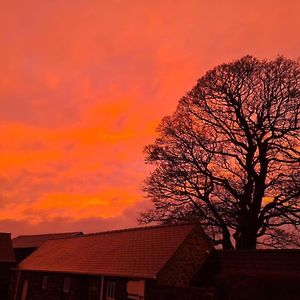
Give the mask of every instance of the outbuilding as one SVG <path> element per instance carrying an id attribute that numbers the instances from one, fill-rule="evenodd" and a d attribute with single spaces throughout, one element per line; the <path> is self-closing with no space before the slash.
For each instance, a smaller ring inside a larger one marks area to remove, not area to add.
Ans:
<path id="1" fill-rule="evenodd" d="M 178 299 L 185 299 L 186 289 L 190 287 L 194 275 L 201 266 L 212 249 L 210 242 L 199 224 L 180 224 L 170 225 L 152 226 L 106 232 L 46 241 L 33 253 L 20 263 L 14 274 L 13 287 L 12 300 L 64 299 L 105 300 L 123 300 L 127 299 L 138 300 L 156 300 L 163 293 L 176 292 Z M 202 291 L 195 289 L 194 294 L 200 295 Z M 189 295 L 193 294 L 189 289 Z M 182 293 L 182 297 L 178 294 Z"/>

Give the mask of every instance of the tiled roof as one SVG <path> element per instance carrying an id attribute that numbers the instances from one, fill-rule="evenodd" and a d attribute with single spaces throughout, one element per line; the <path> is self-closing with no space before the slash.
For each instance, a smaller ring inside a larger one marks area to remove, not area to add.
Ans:
<path id="1" fill-rule="evenodd" d="M 14 254 L 12 246 L 11 238 L 10 233 L 0 233 L 0 262 L 14 262 L 15 260 Z"/>
<path id="2" fill-rule="evenodd" d="M 24 270 L 77 273 L 89 274 L 147 278 L 154 278 L 174 254 L 177 249 L 198 225 L 194 224 L 182 224 L 176 225 L 150 226 L 124 230 L 114 231 L 92 234 L 71 238 L 52 240 L 46 242 L 30 256 L 20 263 L 19 268 Z"/>
<path id="3" fill-rule="evenodd" d="M 13 248 L 35 248 L 39 247 L 45 242 L 48 240 L 53 239 L 57 239 L 70 237 L 80 235 L 82 235 L 82 232 L 69 232 L 67 233 L 54 233 L 35 235 L 22 235 L 17 237 L 12 240 Z"/>

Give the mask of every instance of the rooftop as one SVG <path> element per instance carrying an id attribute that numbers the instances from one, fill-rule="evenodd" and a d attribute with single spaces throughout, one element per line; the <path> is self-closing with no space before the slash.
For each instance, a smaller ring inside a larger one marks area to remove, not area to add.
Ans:
<path id="1" fill-rule="evenodd" d="M 103 232 L 47 241 L 35 252 L 20 263 L 19 268 L 23 270 L 75 273 L 147 278 L 154 278 L 175 253 L 178 248 L 188 237 L 196 227 L 199 228 L 199 224 L 182 224 L 180 225 L 166 225 L 141 227 L 129 229 Z"/>
<path id="2" fill-rule="evenodd" d="M 36 248 L 40 247 L 43 243 L 47 241 L 47 240 L 64 238 L 76 236 L 80 235 L 84 235 L 83 234 L 82 232 L 68 232 L 66 233 L 50 233 L 46 234 L 30 235 L 21 235 L 17 237 L 12 240 L 13 248 Z"/>

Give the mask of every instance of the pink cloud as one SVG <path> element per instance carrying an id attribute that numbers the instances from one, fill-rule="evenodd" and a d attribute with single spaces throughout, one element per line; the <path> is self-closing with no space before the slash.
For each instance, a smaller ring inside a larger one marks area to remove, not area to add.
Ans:
<path id="1" fill-rule="evenodd" d="M 99 226 L 128 226 L 133 223 L 138 212 L 136 204 L 142 200 L 141 185 L 149 170 L 144 164 L 142 151 L 144 145 L 151 143 L 155 137 L 155 128 L 163 116 L 173 112 L 180 97 L 191 88 L 205 71 L 218 64 L 249 53 L 262 58 L 272 58 L 279 53 L 296 59 L 299 55 L 300 42 L 297 37 L 300 24 L 298 0 L 287 1 L 275 0 L 271 3 L 256 0 L 249 2 L 235 0 L 225 1 L 117 1 L 93 1 L 75 0 L 58 1 L 14 0 L 3 3 L 0 15 L 0 39 L 1 45 L 0 66 L 0 206 L 0 230 L 16 232 L 32 232 L 78 228 L 82 230 Z M 81 215 L 78 207 L 84 207 Z M 61 212 L 64 218 L 57 218 Z"/>

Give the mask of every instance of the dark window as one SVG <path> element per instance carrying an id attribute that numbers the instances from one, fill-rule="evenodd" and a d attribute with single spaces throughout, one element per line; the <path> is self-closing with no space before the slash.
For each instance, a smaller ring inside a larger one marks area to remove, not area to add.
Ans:
<path id="1" fill-rule="evenodd" d="M 48 276 L 44 275 L 42 279 L 42 289 L 47 289 L 48 283 Z"/>
<path id="2" fill-rule="evenodd" d="M 107 289 L 106 298 L 108 300 L 114 300 L 115 298 L 115 287 L 116 283 L 114 282 L 108 281 L 107 285 Z"/>
<path id="3" fill-rule="evenodd" d="M 71 278 L 67 277 L 63 279 L 65 280 L 64 281 L 63 292 L 68 293 L 70 289 L 70 286 Z"/>

